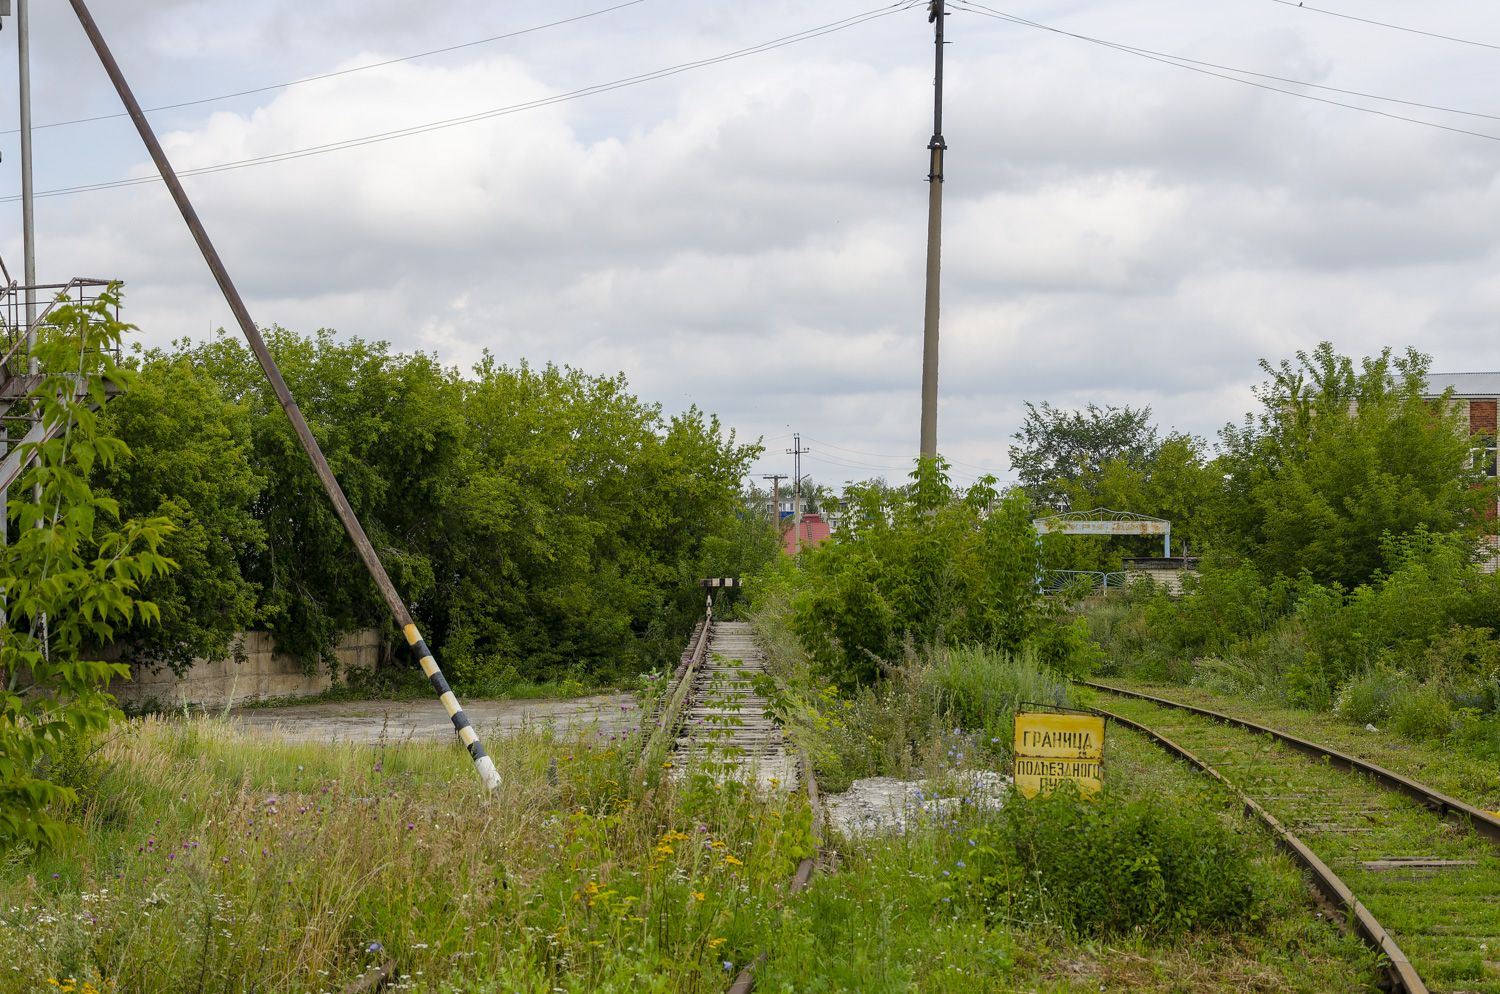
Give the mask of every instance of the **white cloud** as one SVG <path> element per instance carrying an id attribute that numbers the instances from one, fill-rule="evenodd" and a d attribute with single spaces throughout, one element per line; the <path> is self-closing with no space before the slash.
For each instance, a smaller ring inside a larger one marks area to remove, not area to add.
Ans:
<path id="1" fill-rule="evenodd" d="M 807 463 L 821 479 L 841 479 L 877 468 L 898 476 L 916 442 L 931 52 L 919 10 L 827 38 L 594 98 L 347 151 L 187 180 L 198 208 L 259 319 L 306 331 L 325 326 L 470 363 L 486 348 L 503 361 L 564 362 L 602 373 L 624 370 L 639 393 L 672 409 L 696 402 L 751 437 L 800 430 L 819 441 Z M 998 470 L 1023 401 L 1151 403 L 1164 422 L 1205 436 L 1249 408 L 1258 357 L 1282 358 L 1325 338 L 1356 354 L 1415 343 L 1448 369 L 1500 367 L 1497 163 L 1500 145 L 1297 100 L 963 14 L 950 52 L 940 438 L 963 475 Z M 165 145 L 181 168 L 285 151 L 497 107 L 749 44 L 861 10 L 859 5 L 651 2 L 513 43 L 349 74 L 219 106 L 162 115 Z M 156 94 L 179 98 L 348 66 L 533 23 L 528 14 L 452 0 L 414 22 L 411 5 L 277 4 L 248 8 L 201 0 L 168 8 L 136 4 L 105 19 L 123 64 Z M 1115 0 L 1083 9 L 1037 0 L 1021 13 L 1092 34 L 1298 79 L 1483 109 L 1497 96 L 1488 65 L 1468 52 L 1267 5 L 1231 9 Z M 39 203 L 43 266 L 128 279 L 132 317 L 156 343 L 229 320 L 164 191 L 141 186 Z M 43 187 L 149 171 L 132 135 L 113 123 L 50 131 Z M 98 78 L 58 72 L 80 52 L 55 18 L 36 69 L 49 119 L 111 106 Z M 1500 13 L 1469 1 L 1465 33 L 1500 38 Z M 1427 12 L 1380 0 L 1368 15 L 1412 22 Z M 4 242 L 6 261 L 19 258 L 18 237 Z"/>

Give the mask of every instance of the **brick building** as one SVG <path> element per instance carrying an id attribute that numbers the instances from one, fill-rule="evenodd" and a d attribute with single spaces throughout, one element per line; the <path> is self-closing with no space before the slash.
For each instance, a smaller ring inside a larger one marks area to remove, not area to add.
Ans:
<path id="1" fill-rule="evenodd" d="M 1453 396 L 1471 443 L 1472 456 L 1476 466 L 1493 478 L 1497 473 L 1497 407 L 1500 403 L 1500 372 L 1461 372 L 1457 373 L 1433 373 L 1428 376 L 1425 393 L 1429 398 L 1436 399 L 1448 388 L 1453 388 Z M 1500 536 L 1488 536 L 1491 554 L 1481 565 L 1488 572 L 1495 572 L 1500 566 Z M 1496 517 L 1497 507 L 1492 505 L 1489 509 L 1490 517 Z"/>
<path id="2" fill-rule="evenodd" d="M 1425 394 L 1434 400 L 1450 387 L 1471 443 L 1476 466 L 1492 477 L 1496 476 L 1497 403 L 1500 403 L 1500 372 L 1465 372 L 1461 373 L 1433 373 L 1428 376 Z"/>

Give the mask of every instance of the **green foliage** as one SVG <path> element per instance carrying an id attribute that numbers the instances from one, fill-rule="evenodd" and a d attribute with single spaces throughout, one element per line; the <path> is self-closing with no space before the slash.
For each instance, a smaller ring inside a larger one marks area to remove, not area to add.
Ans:
<path id="1" fill-rule="evenodd" d="M 1442 663 L 1428 651 L 1456 625 L 1488 624 L 1500 628 L 1500 583 L 1479 573 L 1470 563 L 1464 544 L 1454 536 L 1435 536 L 1421 528 L 1397 539 L 1386 535 L 1381 544 L 1386 567 L 1375 572 L 1370 581 L 1345 594 L 1338 586 L 1307 585 L 1298 603 L 1297 620 L 1308 649 L 1306 664 L 1291 675 L 1307 700 L 1326 702 L 1327 694 L 1352 676 L 1380 665 L 1396 666 L 1421 681 Z M 1478 658 L 1493 658 L 1494 650 L 1482 645 L 1471 630 L 1462 647 L 1453 645 L 1437 651 L 1457 651 Z"/>
<path id="2" fill-rule="evenodd" d="M 734 435 L 695 407 L 669 419 L 627 393 L 624 377 L 591 377 L 572 369 L 505 367 L 486 357 L 462 388 L 469 452 L 463 482 L 454 481 L 446 529 L 432 537 L 445 567 L 430 603 L 434 628 L 467 655 L 454 662 L 481 672 L 516 665 L 529 679 L 545 678 L 579 668 L 595 672 L 649 669 L 674 657 L 703 604 L 699 577 L 753 570 L 776 552 L 774 534 L 745 516 L 738 484 L 760 447 L 735 444 Z"/>
<path id="3" fill-rule="evenodd" d="M 1071 508 L 1102 507 L 1163 518 L 1172 522 L 1173 555 L 1183 555 L 1189 550 L 1200 554 L 1211 539 L 1209 518 L 1204 509 L 1211 507 L 1222 485 L 1222 475 L 1203 440 L 1174 431 L 1139 459 L 1113 458 L 1086 469 L 1061 485 Z M 1120 555 L 1161 556 L 1163 543 L 1156 537 L 1085 538 L 1057 535 L 1060 545 L 1067 541 L 1067 548 L 1092 551 L 1099 566 L 1055 566 L 1051 568 L 1119 568 Z"/>
<path id="4" fill-rule="evenodd" d="M 1009 447 L 1009 459 L 1026 495 L 1039 507 L 1062 511 L 1078 509 L 1072 485 L 1113 463 L 1140 468 L 1157 448 L 1156 429 L 1149 423 L 1150 407 L 1140 409 L 1088 406 L 1085 412 L 1061 410 L 1044 401 L 1040 406 L 1026 402 L 1027 415 L 1020 430 L 1013 436 L 1019 444 Z"/>
<path id="5" fill-rule="evenodd" d="M 40 848 L 60 843 L 68 829 L 56 816 L 55 806 L 77 799 L 74 787 L 40 778 L 38 768 L 51 754 L 65 760 L 76 741 L 101 732 L 117 714 L 106 691 L 112 677 L 126 674 L 125 666 L 80 658 L 85 647 L 110 641 L 120 627 L 157 618 L 156 606 L 139 598 L 141 586 L 166 573 L 173 565 L 160 551 L 172 527 L 164 518 L 119 522 L 117 502 L 94 492 L 88 482 L 93 470 L 129 456 L 125 444 L 103 432 L 93 407 L 103 407 L 107 387 L 127 387 L 132 377 L 113 357 L 125 327 L 113 315 L 119 299 L 113 286 L 90 305 L 57 306 L 41 331 L 36 352 L 45 376 L 26 398 L 43 424 L 60 428 L 52 440 L 20 446 L 22 455 L 37 460 L 12 489 L 6 516 L 14 531 L 0 563 L 0 592 L 6 605 L 0 635 L 0 849 L 18 845 Z"/>
<path id="6" fill-rule="evenodd" d="M 309 339 L 272 327 L 266 341 L 334 473 L 402 596 L 419 607 L 435 585 L 434 559 L 419 538 L 436 525 L 461 452 L 464 427 L 452 375 L 426 355 L 391 355 L 384 344 L 352 339 L 340 342 L 326 329 Z M 249 550 L 240 562 L 243 575 L 260 589 L 260 623 L 274 632 L 281 646 L 313 667 L 321 656 L 331 664 L 331 650 L 343 634 L 364 626 L 389 626 L 389 618 L 272 390 L 248 349 L 236 339 L 222 338 L 194 349 L 193 358 L 217 380 L 228 399 L 250 409 L 250 464 L 264 482 L 255 499 L 255 511 L 266 532 L 264 550 Z"/>
<path id="7" fill-rule="evenodd" d="M 1059 600 L 1047 601 L 1037 592 L 1037 544 L 1026 499 L 1017 492 L 999 497 L 988 478 L 959 498 L 949 486 L 944 462 L 920 461 L 910 487 L 898 490 L 872 484 L 850 487 L 845 495 L 850 507 L 846 523 L 832 542 L 803 551 L 792 625 L 821 674 L 848 689 L 877 679 L 882 662 L 899 658 L 903 639 L 922 645 L 977 645 L 1014 651 L 1031 642 L 1046 653 L 1047 663 L 1065 669 L 1086 669 L 1089 659 L 1077 656 L 1078 637 L 1054 632 L 1066 608 Z"/>
<path id="8" fill-rule="evenodd" d="M 1183 597 L 1169 596 L 1165 589 L 1157 590 L 1146 603 L 1145 616 L 1155 636 L 1174 654 L 1187 655 L 1222 653 L 1256 635 L 1268 631 L 1293 608 L 1295 592 L 1291 584 L 1280 577 L 1266 585 L 1255 569 L 1247 563 L 1227 561 L 1210 556 L 1196 574 L 1183 577 Z"/>
<path id="9" fill-rule="evenodd" d="M 1106 508 L 1165 518 L 1173 523 L 1173 552 L 1180 555 L 1189 550 L 1200 553 L 1210 538 L 1211 517 L 1208 512 L 1222 487 L 1222 473 L 1202 439 L 1174 431 L 1161 439 L 1149 421 L 1150 409 L 1088 407 L 1085 412 L 1060 410 L 1046 403 L 1039 406 L 1027 403 L 1028 415 L 1009 454 L 1024 491 L 1036 507 L 1055 511 Z M 1118 571 L 1123 556 L 1160 556 L 1162 540 L 1143 537 L 1115 538 L 1050 534 L 1043 538 L 1043 561 L 1049 570 Z"/>
<path id="10" fill-rule="evenodd" d="M 1317 583 L 1305 574 L 1295 585 L 1280 577 L 1267 585 L 1250 564 L 1208 556 L 1198 577 L 1188 577 L 1181 598 L 1157 590 L 1147 596 L 1089 611 L 1092 626 L 1114 667 L 1154 678 L 1189 681 L 1215 689 L 1253 694 L 1289 704 L 1332 711 L 1357 725 L 1374 724 L 1419 740 L 1479 735 L 1500 717 L 1500 599 L 1500 578 L 1481 573 L 1469 560 L 1466 544 L 1458 537 L 1433 535 L 1420 528 L 1410 534 L 1382 540 L 1383 567 L 1353 591 Z"/>
<path id="11" fill-rule="evenodd" d="M 1379 357 L 1362 359 L 1359 369 L 1325 341 L 1311 354 L 1298 352 L 1297 363 L 1261 364 L 1271 379 L 1257 394 L 1265 410 L 1239 427 L 1229 425 L 1221 433 L 1227 477 L 1219 514 L 1224 532 L 1252 560 L 1264 576 L 1309 574 L 1315 581 L 1353 587 L 1368 580 L 1381 565 L 1381 536 L 1410 534 L 1422 526 L 1434 534 L 1475 533 L 1486 528 L 1484 509 L 1495 505 L 1495 484 L 1473 468 L 1459 410 L 1449 392 L 1436 402 L 1423 399 L 1430 358 L 1411 349 L 1397 357 L 1388 348 Z"/>
<path id="12" fill-rule="evenodd" d="M 1019 653 L 987 652 L 971 646 L 938 653 L 919 676 L 934 699 L 932 711 L 945 725 L 982 733 L 981 738 L 998 739 L 1007 749 L 1014 740 L 1014 713 L 1021 701 L 1066 707 L 1074 705 L 1072 684 L 1038 663 L 1035 650 L 1029 648 Z"/>
<path id="13" fill-rule="evenodd" d="M 994 822 L 973 831 L 972 857 L 963 861 L 951 889 L 995 917 L 1012 921 L 1049 921 L 1075 937 L 1104 938 L 1134 934 L 1170 936 L 1194 929 L 1239 929 L 1259 919 L 1264 897 L 1258 893 L 1249 861 L 1254 848 L 1248 839 L 1233 832 L 1219 816 L 1203 805 L 1166 806 L 1153 799 L 1126 800 L 1108 792 L 1087 801 L 1073 793 L 1061 791 L 1031 799 L 1012 798 Z"/>
<path id="14" fill-rule="evenodd" d="M 854 779 L 875 776 L 913 777 L 921 768 L 944 762 L 940 757 L 949 749 L 978 761 L 987 756 L 1007 764 L 1013 733 L 1013 712 L 1021 700 L 1075 706 L 1077 688 L 1041 662 L 1034 645 L 1015 653 L 972 646 L 917 646 L 911 639 L 903 640 L 898 658 L 884 662 L 885 677 L 874 684 L 843 689 L 820 676 L 793 630 L 792 595 L 785 586 L 759 586 L 750 614 L 759 641 L 767 648 L 771 673 L 756 682 L 756 691 L 773 702 L 775 718 L 812 759 L 821 788 L 831 791 L 845 790 Z"/>
<path id="15" fill-rule="evenodd" d="M 98 467 L 94 475 L 96 487 L 119 502 L 124 517 L 168 517 L 176 526 L 161 550 L 178 565 L 175 571 L 148 581 L 141 594 L 159 607 L 160 624 L 133 624 L 124 635 L 125 661 L 154 668 L 165 665 L 181 676 L 196 658 L 223 658 L 236 632 L 251 628 L 258 618 L 257 587 L 241 573 L 241 563 L 266 551 L 265 527 L 254 515 L 254 504 L 266 481 L 251 468 L 249 407 L 230 400 L 193 351 L 149 350 L 132 357 L 136 372 L 128 393 L 112 401 L 101 414 L 101 424 L 128 445 L 135 458 Z"/>
<path id="16" fill-rule="evenodd" d="M 272 327 L 266 342 L 371 541 L 451 678 L 462 687 L 500 689 L 516 683 L 606 679 L 650 668 L 674 656 L 702 603 L 698 577 L 750 572 L 776 553 L 774 530 L 743 510 L 738 485 L 758 447 L 739 444 L 715 419 L 693 408 L 672 418 L 631 395 L 622 376 L 595 377 L 567 368 L 506 367 L 487 355 L 468 377 L 424 354 L 394 355 L 385 344 L 337 338 L 327 330 L 306 338 Z M 136 388 L 109 411 L 123 438 L 149 455 L 148 462 L 99 474 L 98 479 L 133 514 L 165 513 L 181 524 L 168 550 L 184 562 L 181 576 L 153 581 L 163 608 L 162 627 L 131 629 L 131 659 L 181 670 L 196 656 L 222 656 L 233 632 L 253 625 L 273 630 L 281 647 L 314 668 L 350 630 L 389 626 L 389 617 L 251 353 L 234 338 L 141 353 Z"/>
<path id="17" fill-rule="evenodd" d="M 1495 725 L 1496 711 L 1494 670 L 1477 680 L 1442 675 L 1420 681 L 1409 674 L 1382 667 L 1367 671 L 1351 679 L 1342 687 L 1331 709 L 1335 714 L 1355 724 L 1389 728 L 1414 741 L 1445 740 L 1455 737 L 1467 737 L 1472 725 Z"/>

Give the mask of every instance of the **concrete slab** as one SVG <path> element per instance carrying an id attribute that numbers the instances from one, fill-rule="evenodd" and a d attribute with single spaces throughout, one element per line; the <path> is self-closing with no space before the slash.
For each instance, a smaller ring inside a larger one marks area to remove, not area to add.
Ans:
<path id="1" fill-rule="evenodd" d="M 991 771 L 963 771 L 950 776 L 940 785 L 928 780 L 907 781 L 889 777 L 879 777 L 856 780 L 845 793 L 823 795 L 830 827 L 850 837 L 888 832 L 902 833 L 909 823 L 922 818 L 953 814 L 964 804 L 986 809 L 996 808 L 1004 803 L 1013 784 L 1010 776 Z"/>

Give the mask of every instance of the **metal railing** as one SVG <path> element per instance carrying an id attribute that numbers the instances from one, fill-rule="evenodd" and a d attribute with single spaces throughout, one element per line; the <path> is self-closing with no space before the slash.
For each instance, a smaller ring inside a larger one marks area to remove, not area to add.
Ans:
<path id="1" fill-rule="evenodd" d="M 0 338 L 4 343 L 6 351 L 0 361 L 0 365 L 9 364 L 24 355 L 29 334 L 47 322 L 54 309 L 62 304 L 86 305 L 94 302 L 111 281 L 97 278 L 77 277 L 63 284 L 40 284 L 28 287 L 12 280 L 0 287 Z M 27 321 L 26 290 L 34 291 L 35 306 L 40 309 L 34 321 Z M 118 348 L 114 355 L 117 361 L 120 357 Z M 12 368 L 11 373 L 22 371 Z"/>
<path id="2" fill-rule="evenodd" d="M 1044 593 L 1058 593 L 1087 585 L 1089 594 L 1097 592 L 1107 594 L 1113 585 L 1113 589 L 1124 590 L 1126 579 L 1126 572 L 1113 572 L 1070 570 L 1045 570 L 1039 579 L 1040 586 Z"/>

